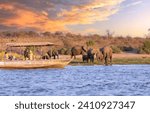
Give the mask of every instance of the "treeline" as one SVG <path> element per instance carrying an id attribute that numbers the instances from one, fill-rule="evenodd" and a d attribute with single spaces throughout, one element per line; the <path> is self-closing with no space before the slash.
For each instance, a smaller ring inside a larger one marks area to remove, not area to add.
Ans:
<path id="1" fill-rule="evenodd" d="M 65 32 L 56 31 L 58 32 L 44 32 L 26 31 L 16 31 L 18 32 L 2 31 L 4 32 L 0 32 L 0 39 L 1 37 L 0 44 L 0 50 L 3 50 L 5 43 L 12 42 L 35 42 L 39 41 L 39 42 L 43 41 L 47 41 L 52 42 L 60 46 L 57 46 L 57 48 L 62 51 L 60 53 L 69 54 L 70 48 L 77 45 L 82 46 L 89 48 L 89 47 L 98 49 L 99 48 L 104 46 L 109 45 L 113 48 L 113 52 L 116 53 L 127 52 L 142 53 L 146 53 L 150 54 L 150 38 L 135 37 L 127 36 L 126 37 L 120 36 L 114 36 L 112 32 L 111 34 L 108 30 L 106 34 L 106 35 L 93 34 L 87 35 L 76 34 L 68 32 L 64 33 Z"/>
<path id="2" fill-rule="evenodd" d="M 2 38 L 6 38 L 4 37 L 8 38 L 11 37 L 9 38 L 14 37 L 47 37 L 56 36 L 60 36 L 64 37 L 62 36 L 76 37 L 81 37 L 81 35 L 79 34 L 68 33 L 70 32 L 66 33 L 62 32 L 59 31 L 55 32 L 42 32 L 28 31 L 19 31 L 15 32 L 9 31 L 2 31 L 4 32 L 0 32 L 0 37 Z"/>
<path id="3" fill-rule="evenodd" d="M 15 32 L 11 31 L 1 31 L 0 34 L 0 38 L 6 38 L 4 37 L 8 38 L 11 37 L 9 38 L 14 37 L 49 37 L 53 36 L 68 37 L 83 37 L 87 38 L 90 37 L 94 37 L 106 39 L 117 38 L 129 38 L 127 39 L 133 38 L 137 38 L 135 39 L 139 38 L 143 38 L 141 37 L 135 37 L 127 36 L 126 37 L 120 36 L 113 36 L 114 34 L 109 32 L 108 30 L 106 33 L 106 35 L 93 34 L 87 35 L 76 34 L 69 32 L 63 32 L 59 31 L 53 32 L 47 32 L 49 31 L 45 32 L 41 32 L 29 31 L 15 31 L 17 32 L 13 31 Z"/>

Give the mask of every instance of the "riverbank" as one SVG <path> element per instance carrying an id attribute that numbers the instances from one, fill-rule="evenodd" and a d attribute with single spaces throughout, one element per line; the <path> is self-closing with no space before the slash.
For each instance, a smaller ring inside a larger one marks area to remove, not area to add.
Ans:
<path id="1" fill-rule="evenodd" d="M 113 59 L 112 63 L 115 64 L 150 64 L 150 54 L 143 54 L 127 53 L 121 53 L 119 54 L 113 54 Z M 69 64 L 70 65 L 93 65 L 93 63 L 87 63 L 82 61 L 82 55 L 77 55 L 75 60 L 74 58 Z M 70 55 L 60 55 L 60 59 L 70 59 Z M 15 57 L 19 59 L 23 59 L 23 56 L 18 54 L 14 54 Z M 97 61 L 95 58 L 94 65 L 103 65 L 102 62 L 97 62 Z M 4 53 L 1 53 L 0 56 L 0 60 L 3 60 Z"/>
<path id="2" fill-rule="evenodd" d="M 148 54 L 142 54 L 128 53 L 122 53 L 120 54 L 113 54 L 113 62 L 112 60 L 113 64 L 150 64 L 150 55 Z M 77 59 L 75 59 L 69 64 L 72 65 L 94 65 L 91 63 L 83 63 L 82 61 L 82 57 L 80 54 L 78 57 L 77 55 Z M 94 64 L 102 65 L 102 62 L 97 62 L 95 59 Z"/>

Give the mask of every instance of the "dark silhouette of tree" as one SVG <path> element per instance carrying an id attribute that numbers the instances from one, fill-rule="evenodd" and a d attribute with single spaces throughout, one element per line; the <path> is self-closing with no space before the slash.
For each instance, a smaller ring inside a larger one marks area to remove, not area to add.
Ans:
<path id="1" fill-rule="evenodd" d="M 115 32 L 111 32 L 110 30 L 106 30 L 106 34 L 108 39 L 112 38 Z"/>

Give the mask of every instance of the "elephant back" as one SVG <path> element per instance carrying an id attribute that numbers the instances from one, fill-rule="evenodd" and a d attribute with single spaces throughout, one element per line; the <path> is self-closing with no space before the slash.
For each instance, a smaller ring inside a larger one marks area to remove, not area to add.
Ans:
<path id="1" fill-rule="evenodd" d="M 74 55 L 78 55 L 82 53 L 82 50 L 80 46 L 76 46 L 71 48 L 71 53 Z"/>
<path id="2" fill-rule="evenodd" d="M 105 46 L 102 48 L 100 48 L 100 53 L 101 51 L 104 57 L 107 55 L 112 56 L 112 48 L 109 46 Z"/>

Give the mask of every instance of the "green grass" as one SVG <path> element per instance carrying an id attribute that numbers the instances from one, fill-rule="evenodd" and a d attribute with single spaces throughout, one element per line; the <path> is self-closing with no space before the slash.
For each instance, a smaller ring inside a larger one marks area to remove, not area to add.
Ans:
<path id="1" fill-rule="evenodd" d="M 113 59 L 113 63 L 116 64 L 150 64 L 150 58 L 126 58 L 122 59 L 118 58 L 119 59 Z"/>
<path id="2" fill-rule="evenodd" d="M 115 64 L 150 64 L 150 58 L 114 58 L 112 63 Z M 81 59 L 77 59 L 73 60 L 70 64 L 71 65 L 94 65 L 95 64 L 102 65 L 102 62 L 100 62 L 100 63 L 95 60 L 94 64 L 92 63 L 83 63 Z"/>

